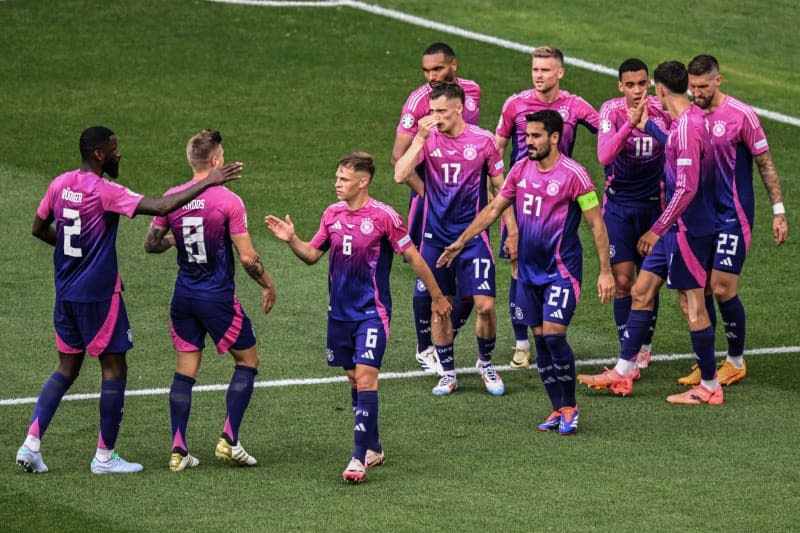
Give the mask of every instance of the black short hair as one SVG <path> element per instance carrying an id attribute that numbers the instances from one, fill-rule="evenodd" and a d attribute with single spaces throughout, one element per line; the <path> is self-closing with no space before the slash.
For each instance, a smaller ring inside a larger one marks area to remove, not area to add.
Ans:
<path id="1" fill-rule="evenodd" d="M 455 58 L 455 53 L 451 47 L 447 44 L 442 42 L 435 42 L 428 46 L 423 53 L 423 55 L 432 55 L 442 53 L 447 61 L 451 60 Z"/>
<path id="2" fill-rule="evenodd" d="M 443 96 L 448 100 L 457 99 L 464 105 L 465 99 L 465 94 L 463 88 L 457 84 L 453 83 L 442 83 L 433 87 L 430 96 L 430 100 L 433 100 Z"/>
<path id="3" fill-rule="evenodd" d="M 696 56 L 689 62 L 687 70 L 690 75 L 698 76 L 700 75 L 719 74 L 719 64 L 717 60 L 714 56 L 706 54 L 701 54 Z"/>
<path id="4" fill-rule="evenodd" d="M 643 70 L 649 75 L 648 67 L 642 60 L 635 58 L 629 58 L 622 62 L 622 63 L 619 67 L 618 73 L 620 82 L 622 79 L 622 75 L 626 72 L 637 72 Z"/>
<path id="5" fill-rule="evenodd" d="M 658 65 L 654 72 L 654 81 L 658 84 L 663 84 L 671 93 L 678 94 L 686 93 L 688 86 L 688 73 L 684 64 L 678 61 L 667 61 Z"/>
<path id="6" fill-rule="evenodd" d="M 79 148 L 81 156 L 84 160 L 89 160 L 95 150 L 103 148 L 114 134 L 110 129 L 102 126 L 95 126 L 85 129 L 81 134 L 79 142 Z"/>
<path id="7" fill-rule="evenodd" d="M 556 132 L 561 136 L 563 132 L 563 118 L 557 111 L 549 109 L 544 109 L 531 114 L 527 114 L 525 118 L 528 123 L 533 122 L 537 122 L 542 123 L 549 136 Z"/>

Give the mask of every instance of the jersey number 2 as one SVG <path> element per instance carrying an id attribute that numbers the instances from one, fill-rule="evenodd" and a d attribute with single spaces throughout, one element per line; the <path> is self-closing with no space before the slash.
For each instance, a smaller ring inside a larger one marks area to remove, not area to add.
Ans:
<path id="1" fill-rule="evenodd" d="M 81 248 L 72 246 L 72 237 L 80 235 L 81 229 L 81 220 L 79 211 L 68 208 L 63 208 L 63 216 L 65 219 L 72 220 L 72 225 L 64 225 L 63 228 L 64 237 L 63 244 L 63 251 L 64 255 L 72 257 L 82 257 L 82 252 Z"/>

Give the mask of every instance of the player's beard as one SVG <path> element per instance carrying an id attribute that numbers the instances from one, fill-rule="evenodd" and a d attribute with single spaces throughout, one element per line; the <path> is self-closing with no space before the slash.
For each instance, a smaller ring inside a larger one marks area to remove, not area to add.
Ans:
<path id="1" fill-rule="evenodd" d="M 118 176 L 119 166 L 119 162 L 120 158 L 109 158 L 104 161 L 102 169 L 103 173 L 108 175 L 115 180 Z"/>
<path id="2" fill-rule="evenodd" d="M 548 156 L 551 152 L 551 148 L 548 143 L 545 147 L 539 150 L 534 153 L 532 153 L 529 146 L 528 152 L 528 156 L 529 160 L 538 161 L 542 160 Z"/>

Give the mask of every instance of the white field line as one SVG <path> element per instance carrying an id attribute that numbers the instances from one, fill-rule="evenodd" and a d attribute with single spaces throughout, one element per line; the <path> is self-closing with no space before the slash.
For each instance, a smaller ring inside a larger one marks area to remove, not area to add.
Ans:
<path id="1" fill-rule="evenodd" d="M 321 1 L 247 0 L 208 0 L 218 3 L 272 7 L 349 7 L 424 28 L 498 46 L 504 48 L 528 54 L 536 46 L 523 44 L 441 23 L 388 8 L 353 0 Z M 618 77 L 617 69 L 612 68 L 573 57 L 565 57 L 566 64 L 594 72 Z M 770 110 L 752 107 L 760 116 L 785 124 L 800 127 L 800 118 L 794 117 Z"/>
<path id="2" fill-rule="evenodd" d="M 274 388 L 296 386 L 306 386 L 321 385 L 348 381 L 345 375 L 318 378 L 290 379 L 267 381 L 259 381 L 255 383 L 255 388 Z M 745 355 L 749 356 L 800 353 L 800 346 L 787 346 L 746 350 Z M 405 372 L 386 372 L 379 375 L 381 380 L 404 379 L 431 376 L 421 371 L 407 371 Z M 169 394 L 169 388 L 152 388 L 146 389 L 126 390 L 125 397 L 165 395 Z M 607 365 L 615 364 L 618 359 L 614 357 L 593 359 L 580 359 L 576 361 L 576 367 Z M 652 362 L 665 361 L 688 360 L 694 359 L 694 355 L 690 353 L 682 354 L 653 354 Z M 12 398 L 0 400 L 0 406 L 35 404 L 37 400 L 36 396 L 23 398 Z M 193 388 L 193 392 L 226 391 L 229 384 L 212 384 L 210 385 L 198 385 Z M 65 395 L 62 400 L 67 401 L 98 399 L 100 393 L 77 394 Z M 472 366 L 456 369 L 459 374 L 478 373 L 477 367 Z M 498 365 L 496 368 L 501 371 L 511 370 L 509 366 Z M 726 352 L 721 351 L 716 354 L 719 358 L 724 356 Z"/>

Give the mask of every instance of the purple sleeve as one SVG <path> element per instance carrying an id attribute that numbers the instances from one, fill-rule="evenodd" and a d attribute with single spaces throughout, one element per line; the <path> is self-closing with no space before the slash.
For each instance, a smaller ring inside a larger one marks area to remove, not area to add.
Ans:
<path id="1" fill-rule="evenodd" d="M 110 182 L 104 178 L 98 181 L 98 192 L 101 198 L 103 207 L 105 211 L 114 212 L 132 218 L 135 214 L 135 210 L 142 199 L 143 195 L 136 193 L 121 185 Z"/>
<path id="2" fill-rule="evenodd" d="M 618 131 L 611 116 L 614 108 L 611 101 L 606 103 L 601 107 L 600 116 L 600 126 L 598 130 L 598 141 L 597 146 L 598 160 L 603 166 L 610 165 L 624 147 L 624 144 L 633 127 L 628 119 Z"/>
<path id="3" fill-rule="evenodd" d="M 661 130 L 658 126 L 652 119 L 648 119 L 645 126 L 645 132 L 646 132 L 662 145 L 666 144 L 667 138 L 667 133 Z"/>

